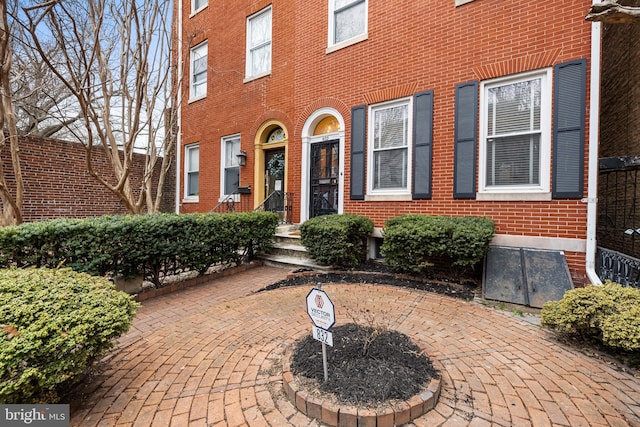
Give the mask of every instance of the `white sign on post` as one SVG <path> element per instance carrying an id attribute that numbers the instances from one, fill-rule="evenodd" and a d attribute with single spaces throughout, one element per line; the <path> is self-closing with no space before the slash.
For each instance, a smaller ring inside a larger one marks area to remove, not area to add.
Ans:
<path id="1" fill-rule="evenodd" d="M 333 347 L 333 337 L 332 333 L 321 328 L 313 326 L 312 331 L 313 338 L 322 343 L 330 346 Z"/>
<path id="2" fill-rule="evenodd" d="M 335 316 L 334 305 L 325 292 L 317 288 L 313 288 L 309 293 L 306 298 L 307 312 L 313 323 L 317 327 L 329 331 L 335 323 Z"/>

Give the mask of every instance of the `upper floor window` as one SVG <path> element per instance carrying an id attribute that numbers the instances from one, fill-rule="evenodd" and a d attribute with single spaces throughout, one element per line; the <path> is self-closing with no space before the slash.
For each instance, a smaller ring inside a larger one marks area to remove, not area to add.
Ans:
<path id="1" fill-rule="evenodd" d="M 197 12 L 204 8 L 208 5 L 208 0 L 191 0 L 191 10 L 192 14 Z"/>
<path id="2" fill-rule="evenodd" d="M 199 144 L 193 144 L 185 147 L 185 188 L 184 190 L 185 198 L 197 198 L 199 194 Z"/>
<path id="3" fill-rule="evenodd" d="M 222 188 L 221 194 L 228 195 L 234 194 L 238 190 L 239 182 L 239 165 L 238 154 L 240 154 L 240 135 L 235 135 L 222 138 L 222 151 L 221 155 L 222 163 Z"/>
<path id="4" fill-rule="evenodd" d="M 486 82 L 481 84 L 480 139 L 480 192 L 549 192 L 551 115 L 550 69 L 544 72 L 530 73 Z"/>
<path id="5" fill-rule="evenodd" d="M 246 78 L 253 78 L 265 75 L 271 73 L 272 41 L 272 11 L 271 6 L 253 15 L 247 19 L 247 41 L 246 64 Z"/>
<path id="6" fill-rule="evenodd" d="M 192 100 L 201 98 L 206 96 L 207 89 L 208 47 L 208 43 L 204 42 L 195 47 L 192 48 L 190 52 L 190 99 Z"/>
<path id="7" fill-rule="evenodd" d="M 411 145 L 412 99 L 408 98 L 401 100 L 377 105 L 370 107 L 369 116 L 370 127 L 369 132 L 369 178 L 369 194 L 410 194 L 410 172 L 411 153 L 409 149 Z"/>
<path id="8" fill-rule="evenodd" d="M 367 30 L 367 4 L 368 0 L 329 0 L 329 46 L 337 45 L 344 42 L 347 43 L 351 40 L 355 39 L 359 36 L 366 36 Z"/>

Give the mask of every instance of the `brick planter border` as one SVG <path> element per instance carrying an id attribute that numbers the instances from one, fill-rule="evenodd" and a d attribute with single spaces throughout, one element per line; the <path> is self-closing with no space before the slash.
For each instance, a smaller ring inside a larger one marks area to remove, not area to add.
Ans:
<path id="1" fill-rule="evenodd" d="M 293 353 L 289 350 L 283 360 L 283 386 L 288 399 L 299 411 L 328 425 L 336 427 L 392 427 L 408 423 L 426 413 L 434 408 L 440 395 L 441 387 L 441 378 L 431 379 L 427 387 L 419 393 L 404 401 L 375 410 L 347 405 L 337 404 L 331 401 L 308 395 L 305 391 L 300 389 L 290 368 L 290 361 Z"/>

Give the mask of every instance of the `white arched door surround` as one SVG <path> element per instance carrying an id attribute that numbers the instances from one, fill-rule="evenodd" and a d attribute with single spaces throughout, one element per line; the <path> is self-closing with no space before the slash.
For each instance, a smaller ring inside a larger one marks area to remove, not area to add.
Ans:
<path id="1" fill-rule="evenodd" d="M 302 130 L 301 184 L 300 193 L 301 197 L 300 218 L 301 223 L 310 218 L 311 186 L 311 160 L 312 148 L 314 144 L 320 144 L 336 140 L 338 141 L 338 149 L 339 153 L 337 209 L 338 213 L 343 213 L 344 197 L 344 172 L 345 144 L 344 133 L 345 125 L 344 120 L 340 113 L 333 108 L 328 107 L 324 107 L 313 112 L 306 121 Z M 317 134 L 316 129 L 321 122 L 329 117 L 333 117 L 338 123 L 338 129 L 327 133 Z"/>

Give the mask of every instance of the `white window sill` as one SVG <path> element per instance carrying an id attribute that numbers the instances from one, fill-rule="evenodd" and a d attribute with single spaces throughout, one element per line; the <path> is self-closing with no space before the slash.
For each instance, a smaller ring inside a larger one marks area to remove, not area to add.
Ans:
<path id="1" fill-rule="evenodd" d="M 188 102 L 189 104 L 206 98 L 206 94 L 202 95 L 197 97 L 189 98 Z"/>
<path id="2" fill-rule="evenodd" d="M 200 12 L 207 8 L 208 8 L 208 3 L 204 5 L 203 6 L 196 10 L 192 10 L 189 16 L 189 18 L 191 18 L 196 15 Z"/>
<path id="3" fill-rule="evenodd" d="M 199 197 L 185 197 L 187 198 L 183 198 L 182 203 L 198 203 L 199 201 Z"/>
<path id="4" fill-rule="evenodd" d="M 385 201 L 383 202 L 392 201 L 412 201 L 412 194 L 366 194 L 365 197 L 365 201 Z"/>
<path id="5" fill-rule="evenodd" d="M 239 202 L 240 200 L 240 196 L 239 194 L 236 194 L 232 195 L 225 195 L 220 197 L 218 201 L 219 203 L 229 201 Z"/>
<path id="6" fill-rule="evenodd" d="M 271 75 L 271 70 L 268 71 L 254 76 L 248 76 L 244 78 L 243 83 L 247 83 L 264 77 Z"/>
<path id="7" fill-rule="evenodd" d="M 471 2 L 475 0 L 455 0 L 455 7 L 460 6 Z"/>
<path id="8" fill-rule="evenodd" d="M 549 192 L 479 192 L 476 196 L 476 200 L 481 201 L 548 201 L 552 200 L 552 194 Z"/>
<path id="9" fill-rule="evenodd" d="M 326 54 L 329 54 L 347 47 L 358 43 L 368 39 L 368 32 L 363 34 L 359 35 L 352 38 L 330 46 L 326 50 Z"/>

